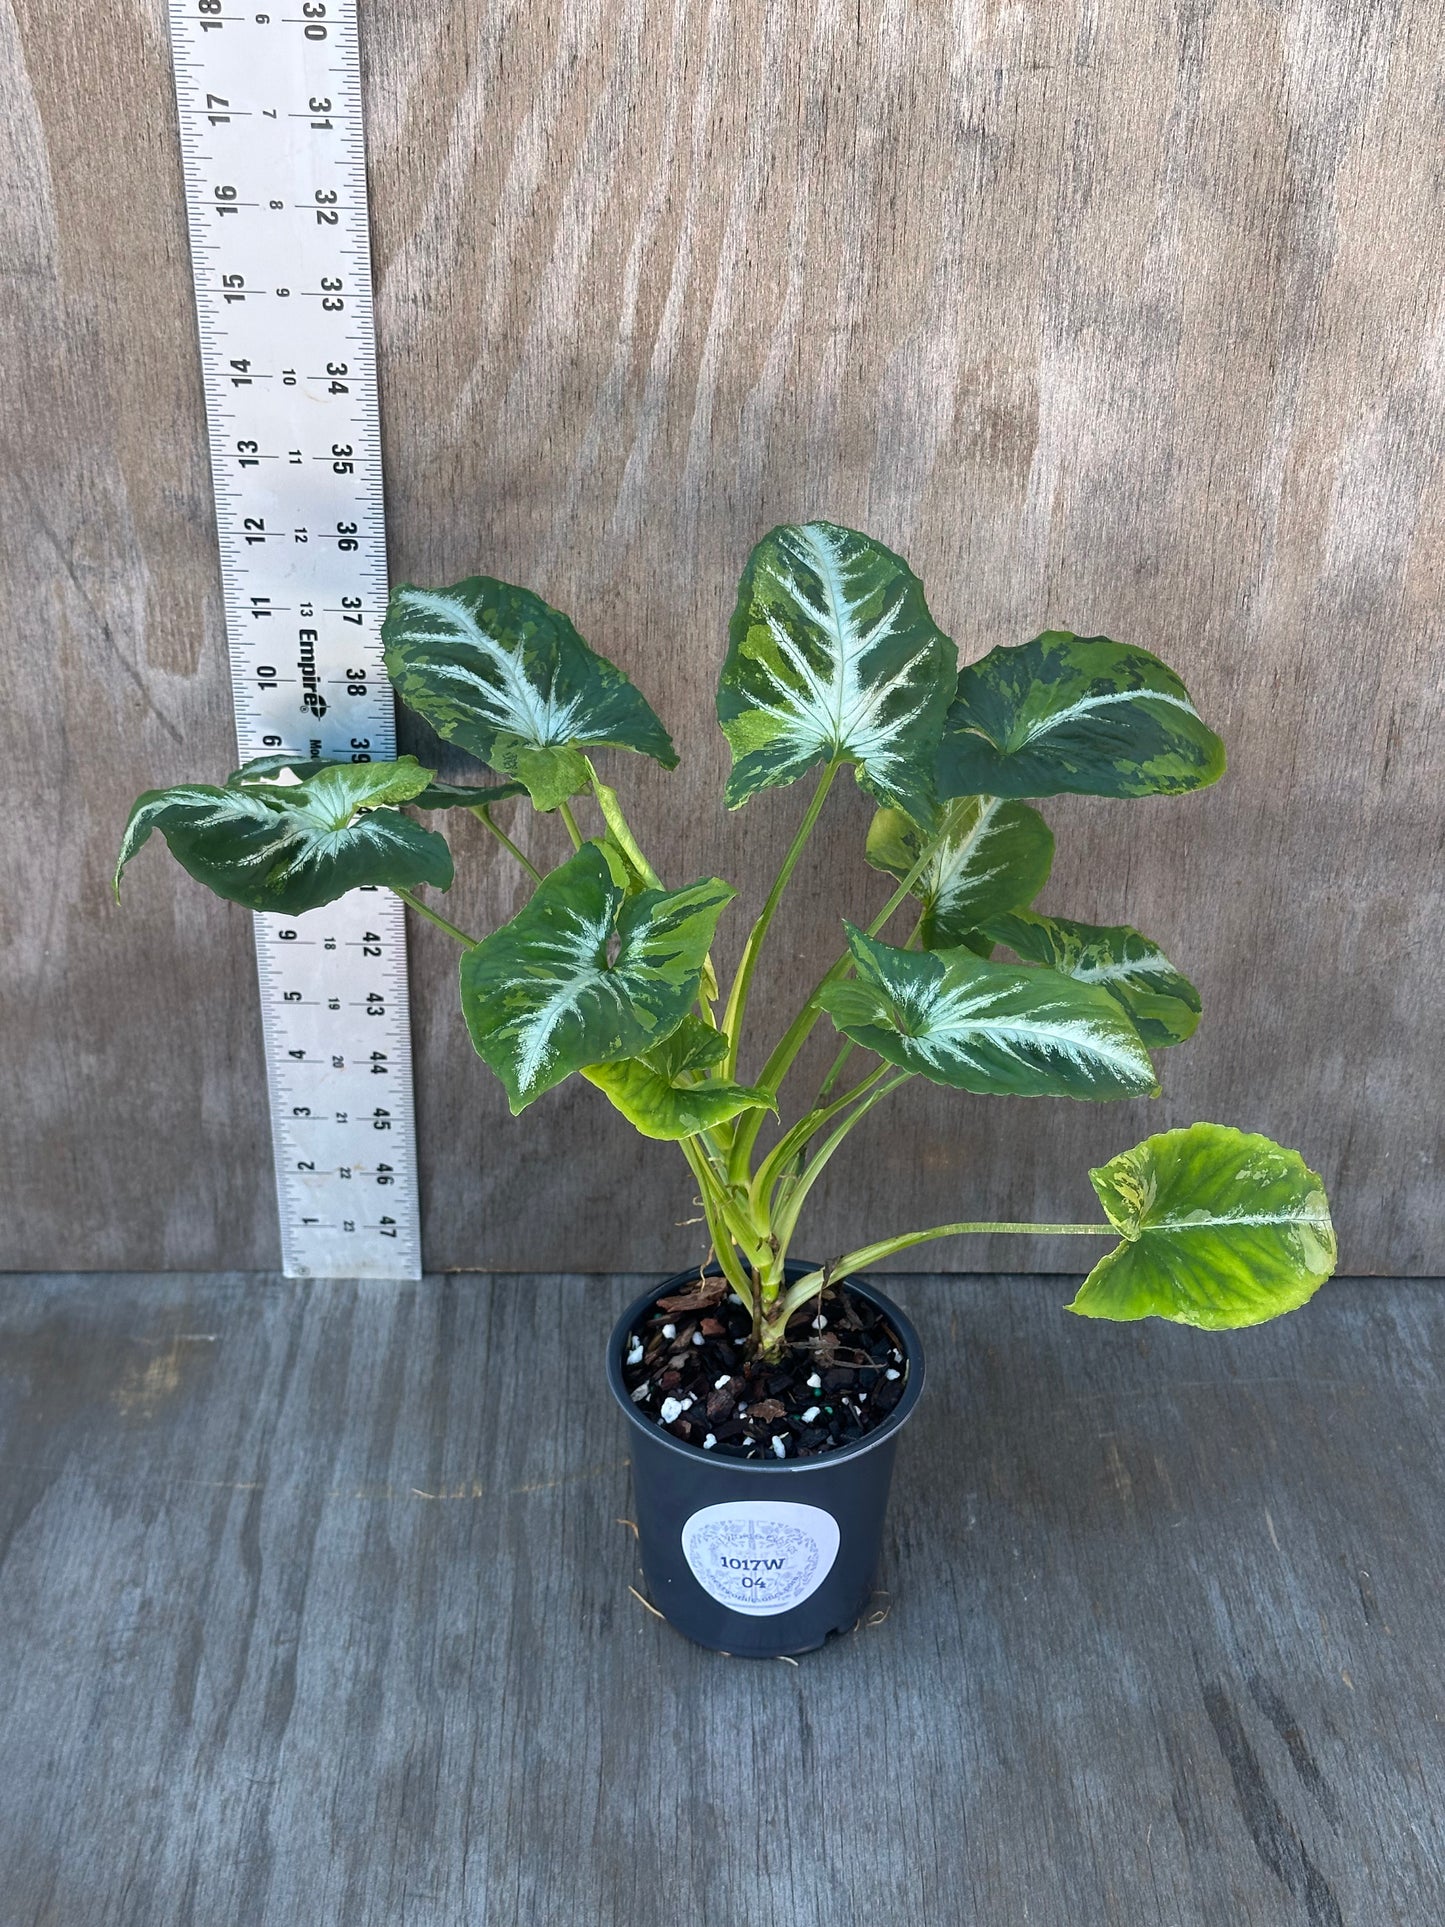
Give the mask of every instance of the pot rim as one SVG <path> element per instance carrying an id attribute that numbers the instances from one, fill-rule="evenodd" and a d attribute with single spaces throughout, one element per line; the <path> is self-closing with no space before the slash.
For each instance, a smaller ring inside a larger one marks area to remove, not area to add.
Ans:
<path id="1" fill-rule="evenodd" d="M 678 1454 L 696 1466 L 749 1477 L 774 1478 L 820 1473 L 858 1458 L 893 1439 L 915 1409 L 925 1384 L 924 1351 L 918 1332 L 906 1314 L 864 1274 L 851 1275 L 842 1282 L 884 1311 L 902 1344 L 907 1364 L 906 1390 L 883 1424 L 853 1443 L 806 1460 L 754 1460 L 715 1455 L 674 1436 L 654 1420 L 642 1414 L 629 1395 L 622 1377 L 623 1344 L 634 1322 L 670 1288 L 689 1283 L 699 1275 L 695 1266 L 653 1284 L 626 1308 L 614 1326 L 608 1342 L 606 1364 L 608 1387 L 631 1425 L 651 1443 Z M 806 1262 L 789 1260 L 784 1271 L 799 1277 L 819 1267 Z M 715 1263 L 704 1268 L 703 1276 L 722 1276 Z"/>

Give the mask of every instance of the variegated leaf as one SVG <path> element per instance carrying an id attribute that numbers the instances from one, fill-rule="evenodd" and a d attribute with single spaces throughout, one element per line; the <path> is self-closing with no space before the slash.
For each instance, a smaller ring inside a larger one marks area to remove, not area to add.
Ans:
<path id="1" fill-rule="evenodd" d="M 486 785 L 458 785 L 434 779 L 426 788 L 410 801 L 410 807 L 424 811 L 459 809 L 474 809 L 490 807 L 527 794 L 526 784 L 518 780 Z"/>
<path id="2" fill-rule="evenodd" d="M 387 669 L 400 697 L 446 739 L 454 740 L 491 767 L 524 783 L 538 809 L 553 809 L 588 784 L 582 749 L 609 746 L 633 749 L 673 768 L 678 758 L 665 728 L 628 677 L 585 643 L 568 619 L 530 591 L 486 577 L 473 577 L 447 588 L 429 590 L 403 584 L 393 591 L 382 631 Z"/>
<path id="3" fill-rule="evenodd" d="M 971 942 L 988 917 L 1029 903 L 1048 879 L 1054 848 L 1053 835 L 1041 815 L 1027 804 L 993 797 L 959 797 L 941 805 L 927 832 L 897 808 L 878 810 L 869 829 L 866 850 L 868 862 L 902 880 L 911 875 L 928 843 L 935 847 L 913 889 L 923 906 L 919 938 L 930 951 Z"/>
<path id="4" fill-rule="evenodd" d="M 1046 969 L 1017 968 L 983 960 L 965 948 L 929 953 L 894 948 L 846 925 L 858 979 L 832 982 L 819 996 L 838 1030 L 891 1062 L 942 1084 L 974 1092 L 1106 1099 L 1152 1094 L 1158 1089 L 1147 1051 L 1120 1006 L 1108 993 Z"/>
<path id="5" fill-rule="evenodd" d="M 736 892 L 719 879 L 708 879 L 678 891 L 645 890 L 629 897 L 613 876 L 602 850 L 590 842 L 544 879 L 516 917 L 462 956 L 460 971 L 463 1010 L 474 1047 L 505 1083 L 514 1114 L 574 1071 L 648 1052 L 678 1028 L 695 996 L 719 915 Z"/>
<path id="6" fill-rule="evenodd" d="M 1104 987 L 1121 1003 L 1148 1048 L 1163 1048 L 1190 1038 L 1199 1023 L 1201 1003 L 1198 991 L 1169 961 L 1158 947 L 1131 927 L 1103 927 L 1021 910 L 986 920 L 985 932 L 995 943 L 1002 943 L 1026 961 L 1046 965 L 1080 981 Z"/>
<path id="7" fill-rule="evenodd" d="M 902 559 L 865 535 L 824 522 L 777 527 L 756 546 L 743 574 L 718 694 L 718 716 L 734 756 L 725 802 L 735 809 L 760 789 L 791 783 L 818 762 L 852 761 L 859 783 L 880 802 L 926 817 L 932 805 L 932 767 L 953 688 L 957 652 L 931 619 L 920 583 Z"/>
<path id="8" fill-rule="evenodd" d="M 118 897 L 124 867 L 155 830 L 159 830 L 183 868 L 218 895 L 254 910 L 296 915 L 334 900 L 362 884 L 408 889 L 422 882 L 449 889 L 454 871 L 446 840 L 403 816 L 398 808 L 424 791 L 433 774 L 408 756 L 396 762 L 325 765 L 303 780 L 291 769 L 262 773 L 247 765 L 226 788 L 194 784 L 144 794 L 134 806 L 124 835 L 113 884 Z"/>
<path id="9" fill-rule="evenodd" d="M 1336 1268 L 1336 1242 L 1323 1183 L 1296 1152 L 1259 1135 L 1215 1124 L 1197 1124 L 1153 1136 L 1089 1174 L 1106 1214 L 1124 1241 L 1091 1270 L 1069 1308 L 1085 1316 L 1122 1320 L 1156 1316 L 1203 1329 L 1233 1329 L 1260 1323 L 1303 1305 Z"/>
<path id="10" fill-rule="evenodd" d="M 1017 647 L 998 647 L 959 674 L 956 699 L 948 713 L 938 764 L 939 793 L 944 797 L 972 794 L 1031 797 L 1073 792 L 1120 797 L 1190 791 L 1214 782 L 1225 770 L 1225 753 L 1219 738 L 1202 722 L 1180 678 L 1149 651 L 1105 639 L 1056 630 Z"/>
<path id="11" fill-rule="evenodd" d="M 655 1139 L 674 1140 L 719 1127 L 748 1109 L 777 1109 L 774 1093 L 724 1080 L 708 1080 L 704 1074 L 726 1054 L 726 1036 L 690 1015 L 666 1040 L 642 1057 L 584 1067 L 582 1075 L 600 1089 L 641 1134 Z"/>
<path id="12" fill-rule="evenodd" d="M 406 798 L 409 807 L 425 811 L 490 806 L 527 794 L 526 786 L 518 780 L 489 785 L 456 785 L 433 778 L 417 795 Z M 283 772 L 289 771 L 300 780 L 306 780 L 328 768 L 351 766 L 324 760 L 301 760 L 281 753 L 252 760 L 227 778 L 227 788 L 246 788 L 267 785 Z"/>

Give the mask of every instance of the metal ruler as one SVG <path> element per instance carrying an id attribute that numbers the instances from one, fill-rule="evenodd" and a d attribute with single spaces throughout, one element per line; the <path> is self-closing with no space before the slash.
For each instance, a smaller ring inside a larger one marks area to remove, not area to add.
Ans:
<path id="1" fill-rule="evenodd" d="M 242 760 L 270 753 L 362 761 L 395 756 L 395 714 L 379 639 L 387 582 L 356 0 L 273 0 L 275 12 L 257 11 L 253 0 L 171 0 L 169 14 L 239 750 Z M 363 890 L 302 917 L 257 916 L 256 937 L 285 1273 L 293 1277 L 421 1275 L 403 907 L 387 890 Z"/>

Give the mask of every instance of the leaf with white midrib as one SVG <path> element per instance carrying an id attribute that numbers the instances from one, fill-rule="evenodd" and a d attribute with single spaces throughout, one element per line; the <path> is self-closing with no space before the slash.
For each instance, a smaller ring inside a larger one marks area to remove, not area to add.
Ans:
<path id="1" fill-rule="evenodd" d="M 518 781 L 481 785 L 459 785 L 433 777 L 422 789 L 404 799 L 408 807 L 425 811 L 492 806 L 526 794 L 526 786 Z M 278 776 L 288 771 L 302 782 L 328 769 L 352 767 L 351 761 L 341 762 L 336 759 L 301 759 L 282 753 L 273 753 L 250 761 L 227 777 L 226 787 L 236 789 L 271 788 Z M 388 765 L 378 760 L 371 767 L 384 768 Z M 403 764 L 415 759 L 402 758 Z"/>
<path id="2" fill-rule="evenodd" d="M 463 1011 L 474 1046 L 505 1083 L 514 1113 L 576 1070 L 642 1055 L 663 1042 L 681 1023 L 695 997 L 719 915 L 735 893 L 726 883 L 711 878 L 678 891 L 644 890 L 631 895 L 615 880 L 601 848 L 590 842 L 545 878 L 518 915 L 464 955 L 460 967 Z"/>
<path id="3" fill-rule="evenodd" d="M 1298 1154 L 1262 1136 L 1219 1125 L 1197 1124 L 1154 1136 L 1089 1174 L 1096 1192 L 1122 1243 L 1092 1268 L 1070 1308 L 1083 1315 L 1118 1320 L 1155 1316 L 1204 1329 L 1230 1329 L 1260 1323 L 1303 1304 L 1334 1271 L 1336 1246 L 1325 1189 Z"/>
<path id="4" fill-rule="evenodd" d="M 1149 1048 L 1162 1048 L 1187 1040 L 1198 1026 L 1201 1007 L 1199 992 L 1152 942 L 1130 926 L 1098 926 L 1021 909 L 986 920 L 983 931 L 991 941 L 1006 945 L 1027 961 L 1046 965 L 1080 981 L 1100 985 L 1117 998 Z"/>
<path id="5" fill-rule="evenodd" d="M 1046 969 L 1021 969 L 986 961 L 965 948 L 928 953 L 897 949 L 845 925 L 858 980 L 831 982 L 818 998 L 842 1033 L 893 1063 L 958 1089 L 1019 1095 L 1059 1095 L 1105 1099 L 1148 1094 L 1157 1089 L 1150 1059 L 1128 1018 L 1109 993 Z"/>
<path id="6" fill-rule="evenodd" d="M 974 794 L 1020 797 L 1076 793 L 1121 797 L 1181 793 L 1213 783 L 1225 770 L 1224 746 L 1200 717 L 1182 681 L 1170 667 L 1148 651 L 1104 637 L 1050 630 L 1017 647 L 999 647 L 960 672 L 955 699 L 948 713 L 938 760 L 938 791 L 945 797 Z"/>
<path id="7" fill-rule="evenodd" d="M 963 943 L 991 917 L 1029 903 L 1048 879 L 1055 841 L 1044 819 L 1026 803 L 992 797 L 961 797 L 943 804 L 924 827 L 896 809 L 878 810 L 869 829 L 866 854 L 870 863 L 902 880 L 913 874 L 929 843 L 936 845 L 912 888 L 923 908 L 919 937 L 927 950 L 950 948 Z"/>
<path id="8" fill-rule="evenodd" d="M 718 715 L 734 756 L 725 799 L 735 809 L 760 789 L 791 783 L 817 763 L 852 762 L 861 784 L 880 801 L 923 813 L 932 805 L 932 763 L 953 689 L 956 653 L 930 617 L 920 583 L 902 559 L 867 536 L 829 522 L 777 527 L 756 546 L 743 574 L 718 693 Z"/>
<path id="9" fill-rule="evenodd" d="M 125 832 L 114 878 L 117 896 L 123 871 L 154 830 L 159 830 L 183 868 L 218 895 L 257 911 L 299 915 L 367 884 L 405 890 L 424 883 L 446 890 L 452 881 L 452 862 L 445 839 L 402 815 L 399 807 L 425 790 L 433 775 L 409 756 L 390 763 L 313 765 L 303 781 L 294 770 L 247 765 L 224 787 L 189 785 L 145 793 L 134 806 Z"/>
<path id="10" fill-rule="evenodd" d="M 382 631 L 387 669 L 402 700 L 447 739 L 455 741 L 491 767 L 526 784 L 538 808 L 553 808 L 588 782 L 582 750 L 603 747 L 631 748 L 673 768 L 678 760 L 668 734 L 645 699 L 621 670 L 589 647 L 567 617 L 529 590 L 488 577 L 473 577 L 443 589 L 426 589 L 404 584 L 394 589 Z"/>

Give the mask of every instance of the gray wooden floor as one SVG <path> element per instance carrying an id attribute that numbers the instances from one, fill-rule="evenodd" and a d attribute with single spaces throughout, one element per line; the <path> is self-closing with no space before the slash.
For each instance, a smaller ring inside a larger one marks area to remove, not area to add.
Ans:
<path id="1" fill-rule="evenodd" d="M 417 1286 L 292 1285 L 268 1277 L 0 1278 L 0 1918 L 7 1927 L 761 1927 L 1176 1927 L 1426 1927 L 1445 1918 L 1442 1752 L 1445 1288 L 1429 1283 L 1342 1282 L 1277 1328 L 1229 1337 L 1089 1325 L 1062 1315 L 1060 1279 L 904 1279 L 895 1287 L 932 1347 L 931 1387 L 902 1451 L 874 1621 L 800 1664 L 736 1662 L 689 1647 L 637 1603 L 621 1426 L 603 1399 L 597 1355 L 630 1280 L 451 1277 Z M 560 1437 L 556 1406 L 575 1409 L 581 1434 Z"/>

